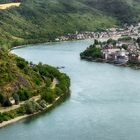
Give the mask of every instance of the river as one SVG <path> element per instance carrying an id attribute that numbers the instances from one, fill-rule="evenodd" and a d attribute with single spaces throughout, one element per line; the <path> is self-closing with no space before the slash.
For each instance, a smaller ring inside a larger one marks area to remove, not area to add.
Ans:
<path id="1" fill-rule="evenodd" d="M 24 48 L 16 49 L 12 52 L 26 59 L 35 63 L 41 62 L 49 64 L 55 66 L 65 66 L 65 69 L 61 70 L 66 73 L 70 76 L 71 80 L 71 96 L 68 100 L 57 107 L 51 111 L 42 115 L 24 120 L 0 129 L 0 140 L 139 140 L 140 138 L 140 71 L 129 68 L 119 67 L 108 64 L 89 62 L 80 60 L 79 53 L 82 51 L 94 41 L 90 40 L 86 40 L 82 41 L 78 41 L 55 43 L 51 43 L 35 45 L 30 45 Z"/>

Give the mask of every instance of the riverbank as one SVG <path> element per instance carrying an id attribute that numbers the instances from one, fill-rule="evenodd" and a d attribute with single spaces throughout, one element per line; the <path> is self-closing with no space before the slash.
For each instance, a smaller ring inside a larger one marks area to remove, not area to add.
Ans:
<path id="1" fill-rule="evenodd" d="M 0 70 L 2 71 L 0 81 L 1 85 L 0 86 L 1 90 L 0 97 L 1 97 L 0 104 L 0 127 L 10 124 L 30 116 L 30 114 L 31 114 L 35 115 L 48 110 L 54 106 L 60 98 L 64 96 L 68 96 L 68 92 L 70 89 L 70 78 L 65 74 L 61 72 L 55 68 L 46 64 L 38 63 L 40 64 L 31 64 L 24 59 L 16 56 L 16 55 L 9 53 L 8 50 L 1 49 L 0 52 L 1 56 L 1 66 Z M 7 89 L 7 88 L 11 89 L 8 91 L 9 95 L 5 89 Z M 6 63 L 8 65 L 3 65 Z M 10 76 L 10 80 L 8 79 Z"/>
<path id="2" fill-rule="evenodd" d="M 115 61 L 106 60 L 101 58 L 93 59 L 89 57 L 83 57 L 80 59 L 85 60 L 91 62 L 104 63 L 106 63 L 111 64 L 115 66 L 128 67 L 136 70 L 140 70 L 140 66 L 135 65 L 128 63 L 118 63 Z"/>
<path id="3" fill-rule="evenodd" d="M 34 62 L 38 61 L 46 63 L 55 66 L 59 65 L 63 65 L 67 68 L 61 70 L 68 74 L 72 80 L 72 84 L 71 87 L 72 93 L 71 97 L 52 110 L 40 114 L 23 120 L 13 124 L 0 129 L 0 138 L 3 140 L 13 140 L 17 139 L 22 140 L 39 140 L 37 139 L 45 140 L 70 139 L 68 140 L 80 138 L 84 140 L 88 139 L 103 140 L 107 140 L 111 139 L 115 140 L 120 139 L 139 139 L 140 134 L 139 133 L 140 130 L 139 125 L 140 120 L 139 103 L 140 98 L 139 94 L 140 88 L 140 71 L 128 68 L 118 67 L 109 64 L 103 63 L 96 63 L 84 61 L 79 59 L 79 53 L 84 50 L 93 42 L 90 41 L 80 41 L 76 42 L 67 42 L 55 44 L 45 45 L 38 45 L 34 47 L 29 47 L 15 50 L 14 53 L 26 59 Z M 38 54 L 36 58 L 36 53 Z"/>
<path id="4" fill-rule="evenodd" d="M 22 116 L 17 117 L 8 121 L 3 121 L 5 122 L 0 123 L 0 128 L 2 128 L 15 123 L 28 118 L 38 115 L 45 112 L 48 113 L 46 112 L 50 110 L 60 103 L 64 102 L 62 101 L 69 97 L 70 95 L 70 90 L 67 97 L 66 96 L 65 94 L 64 94 L 56 98 L 54 102 L 46 106 L 46 108 L 42 111 L 37 112 L 33 114 L 28 114 L 30 115 L 26 114 Z"/>
<path id="5" fill-rule="evenodd" d="M 88 47 L 82 52 L 80 54 L 81 59 L 84 59 L 90 61 L 96 62 L 100 62 L 112 64 L 119 66 L 130 67 L 132 67 L 136 69 L 140 69 L 140 53 L 138 41 L 130 37 L 126 37 L 124 38 L 120 38 L 117 40 L 110 39 L 104 42 L 98 41 L 100 40 L 95 40 L 94 44 L 92 44 Z"/>
<path id="6" fill-rule="evenodd" d="M 87 40 L 88 41 L 89 40 L 93 40 L 94 43 L 94 40 L 98 39 L 100 41 L 106 41 L 111 38 L 115 40 L 116 40 L 120 37 L 117 36 L 115 37 L 108 37 L 104 38 L 106 37 L 102 38 L 92 38 L 78 39 L 74 39 L 70 40 L 72 39 L 68 40 L 58 41 L 53 40 L 55 41 L 41 42 L 37 43 L 33 44 L 35 43 L 25 44 L 13 47 L 9 49 L 9 52 L 16 49 L 19 49 L 27 47 L 27 45 L 31 45 L 29 46 L 35 45 L 46 44 L 59 43 L 72 42 L 78 41 L 82 41 Z"/>

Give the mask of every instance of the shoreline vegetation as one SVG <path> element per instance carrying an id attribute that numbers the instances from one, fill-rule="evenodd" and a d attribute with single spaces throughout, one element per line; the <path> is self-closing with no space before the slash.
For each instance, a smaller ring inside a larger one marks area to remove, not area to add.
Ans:
<path id="1" fill-rule="evenodd" d="M 21 58 L 2 48 L 0 48 L 0 71 L 2 75 L 0 75 L 0 128 L 18 121 L 22 119 L 36 115 L 49 110 L 54 107 L 57 104 L 65 99 L 70 96 L 70 79 L 66 74 L 62 73 L 57 69 L 51 66 L 44 64 L 40 63 L 36 65 L 31 62 L 28 62 L 22 58 Z"/>
<path id="2" fill-rule="evenodd" d="M 59 72 L 57 69 L 50 66 L 41 64 L 35 65 L 31 62 L 30 63 L 21 58 L 14 55 L 9 51 L 16 49 L 26 47 L 26 45 L 19 46 L 13 47 L 7 51 L 10 53 L 4 53 L 9 56 L 13 55 L 15 64 L 20 70 L 15 69 L 22 74 L 22 78 L 19 80 L 23 80 L 21 84 L 17 86 L 15 91 L 12 90 L 10 95 L 6 90 L 8 97 L 3 96 L 5 91 L 0 91 L 0 104 L 5 106 L 5 99 L 6 101 L 6 106 L 11 106 L 11 103 L 9 103 L 9 99 L 12 98 L 12 103 L 14 100 L 14 104 L 20 104 L 17 108 L 13 109 L 12 108 L 7 111 L 1 111 L 2 108 L 0 108 L 0 128 L 16 122 L 26 118 L 34 116 L 47 111 L 53 107 L 62 99 L 66 96 L 67 98 L 70 94 L 70 80 L 68 76 L 64 74 Z M 122 35 L 126 34 L 127 32 L 131 33 L 130 35 L 134 34 L 128 26 L 128 30 L 125 30 L 117 32 L 117 28 L 110 29 L 106 32 L 97 33 L 97 37 L 102 40 L 108 40 L 104 42 L 96 41 L 96 34 L 91 38 L 89 37 L 94 34 L 88 33 L 84 33 L 82 38 L 80 33 L 75 35 L 70 35 L 70 38 L 65 40 L 65 38 L 59 41 L 70 41 L 77 40 L 90 39 L 95 39 L 95 43 L 88 48 L 82 53 L 80 54 L 81 58 L 90 61 L 97 62 L 110 63 L 119 66 L 135 67 L 136 69 L 140 69 L 139 61 L 134 61 L 139 58 L 140 58 L 138 54 L 137 55 L 138 50 L 138 46 L 136 40 L 128 37 L 123 37 Z M 119 56 L 119 58 L 116 62 L 115 56 L 118 52 L 123 53 L 125 52 L 120 50 L 125 49 L 126 54 L 128 48 L 132 49 L 131 51 L 136 57 L 130 61 L 126 61 L 126 56 Z M 34 83 L 34 78 L 35 78 L 36 82 L 36 86 L 32 87 L 33 89 L 29 88 L 30 92 L 32 90 L 37 87 L 36 93 L 28 93 L 28 84 L 27 75 L 33 77 L 32 73 L 37 75 L 31 79 L 30 79 L 29 83 L 33 83 L 30 86 Z M 108 51 L 112 51 L 113 49 L 117 49 L 118 50 L 110 54 Z M 33 97 L 37 96 L 40 95 L 40 97 L 35 100 Z M 55 79 L 58 83 L 53 84 Z M 109 39 L 110 36 L 116 40 Z M 5 82 L 4 84 L 0 82 L 0 86 L 3 84 L 5 87 Z M 20 105 L 21 101 L 24 101 L 24 103 Z M 43 82 L 40 84 L 39 79 Z M 138 27 L 135 25 L 134 29 Z M 5 49 L 1 49 L 0 51 L 2 51 Z M 23 97 L 27 95 L 27 98 Z M 49 41 L 45 43 L 50 43 Z M 120 35 L 122 38 L 119 38 Z M 58 42 L 56 39 L 55 42 Z M 37 76 L 39 73 L 39 77 Z M 135 54 L 134 51 L 136 50 Z"/>
<path id="3" fill-rule="evenodd" d="M 31 62 L 27 62 L 19 57 L 19 64 L 16 64 L 21 70 L 27 74 L 28 69 L 34 69 L 34 71 L 39 73 L 41 77 L 41 81 L 43 78 L 43 81 L 47 79 L 48 77 L 49 81 L 45 81 L 46 83 L 42 85 L 41 86 L 44 91 L 43 95 L 42 93 L 36 94 L 41 96 L 39 97 L 41 98 L 37 98 L 37 101 L 31 98 L 35 96 L 31 96 L 28 100 L 24 100 L 25 102 L 18 107 L 14 109 L 12 109 L 8 111 L 1 111 L 1 107 L 0 110 L 0 128 L 8 125 L 23 119 L 39 114 L 48 110 L 51 108 L 65 96 L 69 96 L 70 90 L 69 92 L 70 83 L 70 79 L 65 74 L 61 74 L 64 76 L 63 79 L 67 79 L 65 82 L 58 76 L 60 72 L 58 70 L 56 73 L 55 68 L 50 67 L 46 65 L 41 64 L 35 65 Z M 80 54 L 81 58 L 89 61 L 107 63 L 113 64 L 119 66 L 123 66 L 132 67 L 138 69 L 140 69 L 140 65 L 138 61 L 135 61 L 137 56 L 138 58 L 137 54 L 135 58 L 131 63 L 128 60 L 126 64 L 126 59 L 123 55 L 117 62 L 114 55 L 123 49 L 125 49 L 126 52 L 129 46 L 132 50 L 131 51 L 134 55 L 134 50 L 138 50 L 138 45 L 136 45 L 136 40 L 128 37 L 124 37 L 120 38 L 118 36 L 122 35 L 120 34 L 125 34 L 125 32 L 113 33 L 116 32 L 116 28 L 115 31 L 110 31 L 110 34 L 114 34 L 115 35 L 111 38 L 117 37 L 116 38 L 115 40 L 111 39 L 108 38 L 108 36 L 104 36 L 107 38 L 100 37 L 101 40 L 106 40 L 108 41 L 101 42 L 97 40 L 94 38 L 88 38 L 88 37 L 85 39 L 94 39 L 95 43 L 88 48 L 82 53 Z M 13 47 L 9 50 L 9 54 L 10 52 L 12 50 L 21 48 L 26 47 L 26 45 L 23 45 L 19 46 Z M 54 88 L 57 88 L 57 92 L 56 95 L 50 96 L 51 95 L 47 96 L 45 92 L 52 93 L 56 92 Z M 108 50 L 109 51 L 114 49 L 121 49 L 109 54 Z M 58 82 L 54 85 L 52 85 L 54 79 Z M 73 38 L 72 41 L 75 40 L 83 40 L 82 38 L 80 39 Z M 56 85 L 60 85 L 60 80 L 62 80 L 63 81 L 60 87 Z M 22 87 L 17 87 L 21 90 L 21 89 L 26 93 Z M 16 91 L 16 97 L 17 99 L 17 94 L 22 93 Z M 12 91 L 11 97 L 13 98 L 14 92 Z M 48 85 L 46 86 L 50 87 L 45 89 L 44 85 Z M 47 73 L 46 75 L 46 72 L 47 69 L 50 69 Z M 71 41 L 71 39 L 69 39 L 65 41 Z M 62 85 L 66 82 L 66 86 Z M 108 55 L 108 58 L 106 58 L 106 55 Z M 51 69 L 52 71 L 55 73 L 51 73 Z M 57 41 L 55 40 L 55 42 L 59 42 Z M 45 43 L 49 43 L 51 42 L 47 42 Z M 37 83 L 40 81 L 36 81 Z M 102 34 L 104 33 L 99 33 Z M 123 63 L 121 62 L 124 61 Z M 1 90 L 0 93 L 1 95 Z"/>
<path id="4" fill-rule="evenodd" d="M 122 38 L 126 36 L 132 36 L 136 38 L 139 36 L 138 30 L 140 29 L 140 24 L 138 23 L 133 25 L 125 25 L 121 27 L 105 28 L 107 29 L 96 31 L 83 31 L 81 32 L 75 31 L 75 33 L 71 33 L 65 34 L 62 36 L 57 36 L 54 38 L 50 40 L 46 41 L 47 40 L 41 41 L 37 41 L 33 42 L 35 41 L 28 42 L 24 41 L 22 42 L 15 40 L 17 41 L 14 41 L 10 47 L 7 48 L 11 50 L 21 48 L 30 44 L 30 45 L 44 43 L 62 42 L 69 41 L 75 41 L 80 40 L 93 39 L 106 40 L 111 38 L 116 40 L 122 37 Z M 17 47 L 14 47 L 15 46 Z"/>
<path id="5" fill-rule="evenodd" d="M 27 114 L 20 116 L 10 120 L 2 122 L 1 124 L 0 122 L 0 129 L 7 126 L 20 121 L 34 116 L 40 115 L 42 113 L 48 113 L 46 112 L 52 109 L 56 107 L 54 106 L 58 106 L 56 105 L 63 102 L 63 100 L 67 99 L 70 95 L 70 94 L 66 97 L 64 94 L 60 96 L 56 98 L 54 102 L 48 105 L 47 106 L 43 111 L 40 111 L 33 114 L 28 114 L 30 115 Z"/>
<path id="6" fill-rule="evenodd" d="M 56 1 L 56 6 L 53 1 L 44 1 L 43 2 L 33 0 L 32 2 L 28 1 L 18 1 L 21 3 L 11 4 L 4 4 L 0 5 L 0 9 L 1 13 L 0 17 L 2 20 L 0 27 L 1 32 L 0 41 L 0 85 L 0 127 L 5 126 L 20 120 L 40 113 L 52 108 L 58 102 L 66 96 L 67 98 L 70 94 L 70 78 L 65 74 L 50 66 L 40 63 L 36 65 L 21 58 L 7 51 L 8 49 L 12 49 L 13 46 L 19 46 L 15 48 L 25 47 L 21 45 L 40 43 L 48 41 L 53 41 L 58 39 L 56 37 L 60 36 L 60 39 L 59 40 L 76 39 L 83 39 L 91 37 L 110 36 L 116 31 L 107 32 L 109 31 L 101 31 L 107 28 L 115 27 L 125 23 L 131 24 L 139 21 L 139 16 L 134 16 L 139 14 L 138 9 L 133 8 L 127 3 L 113 1 L 109 3 L 105 1 L 98 6 L 96 2 L 95 3 L 83 1 L 79 1 L 78 3 L 74 1 L 69 3 L 66 1 Z M 92 53 L 93 57 L 92 59 L 89 53 L 89 56 L 81 56 L 81 58 L 91 59 L 92 61 L 96 61 L 100 58 L 101 48 L 94 47 L 96 53 Z M 74 34 L 75 30 L 82 31 L 94 31 L 87 33 L 78 33 Z M 137 59 L 137 53 L 135 58 L 132 57 L 131 63 L 135 64 L 140 63 L 134 60 Z M 11 107 L 10 111 L 1 111 L 2 107 Z M 116 5 L 120 5 L 119 8 L 120 14 L 116 15 Z M 3 3 L 14 1 L 15 0 L 7 0 L 5 1 L 1 0 L 1 3 L 5 2 Z M 106 9 L 104 5 L 109 5 L 113 8 Z M 12 105 L 17 105 L 19 108 L 12 109 Z M 41 96 L 36 100 L 32 98 L 36 96 Z M 58 82 L 54 85 L 54 79 Z M 126 33 L 122 31 L 122 35 Z M 109 16 L 108 13 L 113 13 Z M 129 31 L 132 31 L 131 26 Z M 67 35 L 61 37 L 61 36 L 65 34 Z M 19 103 L 23 102 L 23 104 Z M 69 36 L 68 31 L 70 34 Z"/>
<path id="7" fill-rule="evenodd" d="M 28 113 L 25 113 L 25 108 L 24 104 L 18 108 L 14 109 L 16 110 L 12 110 L 5 112 L 1 112 L 1 109 L 0 112 L 0 119 L 1 123 L 0 124 L 0 128 L 14 123 L 21 120 L 40 114 L 44 112 L 46 112 L 52 108 L 55 107 L 56 104 L 60 102 L 65 98 L 69 96 L 70 96 L 70 89 L 69 91 L 70 83 L 70 79 L 65 75 L 61 74 L 64 76 L 63 78 L 66 76 L 66 80 L 68 78 L 67 84 L 66 88 L 65 86 L 63 92 L 66 92 L 63 94 L 62 95 L 62 90 L 58 90 L 58 95 L 54 97 L 46 97 L 51 99 L 48 100 L 51 100 L 50 103 L 47 103 L 43 101 L 43 103 L 41 103 L 43 106 L 43 108 L 41 108 L 37 105 L 40 105 L 41 99 L 42 98 L 45 99 L 46 99 L 45 94 L 44 95 L 42 94 L 40 98 L 36 101 L 35 101 L 30 98 L 28 98 L 32 100 L 27 100 L 25 101 L 28 107 L 32 104 L 34 104 L 38 109 L 34 111 L 33 112 L 33 108 L 30 109 Z M 109 63 L 114 64 L 118 66 L 124 66 L 131 67 L 133 66 L 127 63 L 117 63 L 114 61 L 110 59 L 107 59 L 103 58 L 103 55 L 101 55 L 102 47 L 108 45 L 116 45 L 118 40 L 116 40 L 110 39 L 105 42 L 101 42 L 95 39 L 95 43 L 88 48 L 87 49 L 87 50 L 82 53 L 81 54 L 81 59 L 84 59 L 89 61 L 98 62 Z M 50 89 L 53 90 L 56 88 L 60 81 L 58 79 L 60 78 L 54 80 L 58 80 L 58 82 L 54 85 L 52 85 L 54 78 L 57 78 L 57 73 L 54 77 L 53 75 L 53 80 L 49 81 L 50 82 L 46 84 L 52 87 L 47 91 L 50 92 Z M 27 63 L 30 67 L 31 69 L 34 67 L 36 67 L 37 66 L 31 63 L 33 62 L 28 63 L 24 60 L 22 60 L 22 61 Z M 11 50 L 20 48 L 25 47 L 25 45 L 21 46 L 19 46 L 11 48 L 9 51 L 9 54 Z M 82 55 L 90 48 L 94 49 L 92 50 L 90 50 L 88 55 Z M 132 38 L 128 41 L 127 39 L 128 38 L 125 38 L 120 41 L 122 41 L 122 42 L 127 40 L 128 45 L 131 42 L 129 42 Z M 14 111 L 20 112 L 19 113 L 15 118 L 13 114 L 17 114 Z M 39 64 L 42 68 L 46 65 Z M 122 46 L 119 46 L 120 49 L 125 44 L 122 44 Z M 2 115 L 2 114 L 6 115 L 6 118 Z M 42 71 L 42 75 L 43 74 L 46 72 Z M 61 89 L 64 87 L 61 84 Z M 105 48 L 108 49 L 114 49 L 112 48 Z M 93 57 L 90 56 L 92 53 Z M 55 69 L 51 67 L 51 69 L 52 69 L 54 70 Z M 139 68 L 140 70 L 140 67 L 137 67 L 137 69 Z M 52 76 L 48 78 L 51 78 L 52 80 Z M 10 112 L 8 115 L 6 114 L 9 112 Z M 20 64 L 21 68 L 23 64 L 22 65 Z M 95 50 L 95 54 L 93 53 Z M 31 101 L 30 103 L 27 101 Z M 136 44 L 136 39 L 135 42 Z M 135 67 L 134 65 L 133 67 Z M 4 117 L 4 119 L 2 118 Z M 3 122 L 2 120 L 3 119 Z"/>

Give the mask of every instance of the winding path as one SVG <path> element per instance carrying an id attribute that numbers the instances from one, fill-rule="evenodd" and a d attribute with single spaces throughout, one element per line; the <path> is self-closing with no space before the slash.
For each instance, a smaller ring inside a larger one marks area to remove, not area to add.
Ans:
<path id="1" fill-rule="evenodd" d="M 0 113 L 8 112 L 14 110 L 18 108 L 22 105 L 25 104 L 26 101 L 24 101 L 20 102 L 18 105 L 14 105 L 9 107 L 0 107 Z M 58 80 L 55 78 L 54 77 L 51 87 L 51 89 L 55 89 L 56 85 L 58 84 Z M 40 95 L 37 96 L 33 96 L 33 97 L 29 99 L 29 101 L 33 100 L 36 101 L 42 98 L 41 97 Z"/>

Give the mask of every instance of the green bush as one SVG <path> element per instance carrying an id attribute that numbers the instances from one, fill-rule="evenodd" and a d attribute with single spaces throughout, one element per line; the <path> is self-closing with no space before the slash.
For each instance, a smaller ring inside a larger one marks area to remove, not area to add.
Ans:
<path id="1" fill-rule="evenodd" d="M 25 69 L 27 67 L 28 63 L 29 62 L 25 61 L 25 59 L 18 57 L 16 58 L 17 66 L 21 69 Z"/>
<path id="2" fill-rule="evenodd" d="M 52 103 L 54 101 L 55 97 L 55 95 L 53 91 L 48 89 L 48 90 L 45 91 L 41 93 L 41 98 L 47 102 L 48 103 Z"/>
<path id="3" fill-rule="evenodd" d="M 30 99 L 32 96 L 31 92 L 30 91 L 30 90 L 25 89 L 27 88 L 20 88 L 16 93 L 19 97 L 20 101 L 24 101 Z"/>
<path id="4" fill-rule="evenodd" d="M 107 44 L 113 44 L 113 46 L 116 46 L 117 41 L 112 39 L 108 39 L 107 42 Z"/>
<path id="5" fill-rule="evenodd" d="M 50 87 L 52 83 L 51 79 L 49 78 L 47 78 L 46 82 L 45 80 L 46 87 Z"/>
<path id="6" fill-rule="evenodd" d="M 132 39 L 132 37 L 126 36 L 128 37 L 119 38 L 118 41 L 131 41 Z"/>
<path id="7" fill-rule="evenodd" d="M 123 49 L 127 50 L 128 49 L 128 45 L 124 44 L 122 46 Z"/>
<path id="8" fill-rule="evenodd" d="M 95 43 L 94 45 L 90 45 L 90 47 L 88 47 L 85 51 L 80 54 L 81 58 L 86 57 L 91 57 L 95 59 L 97 58 L 101 58 L 102 56 L 101 49 L 100 48 L 96 48 L 96 47 Z"/>
<path id="9" fill-rule="evenodd" d="M 2 93 L 0 93 L 0 103 L 3 104 L 4 102 L 4 97 Z"/>
<path id="10" fill-rule="evenodd" d="M 27 101 L 24 106 L 25 108 L 26 113 L 28 114 L 32 114 L 41 110 L 43 110 L 43 109 L 37 102 L 33 101 Z"/>
<path id="11" fill-rule="evenodd" d="M 56 87 L 55 90 L 55 95 L 59 96 L 63 94 L 63 91 L 58 87 Z"/>
<path id="12" fill-rule="evenodd" d="M 23 105 L 22 107 L 21 107 L 17 109 L 16 110 L 17 115 L 20 116 L 25 114 L 26 112 L 25 108 L 24 107 Z"/>

